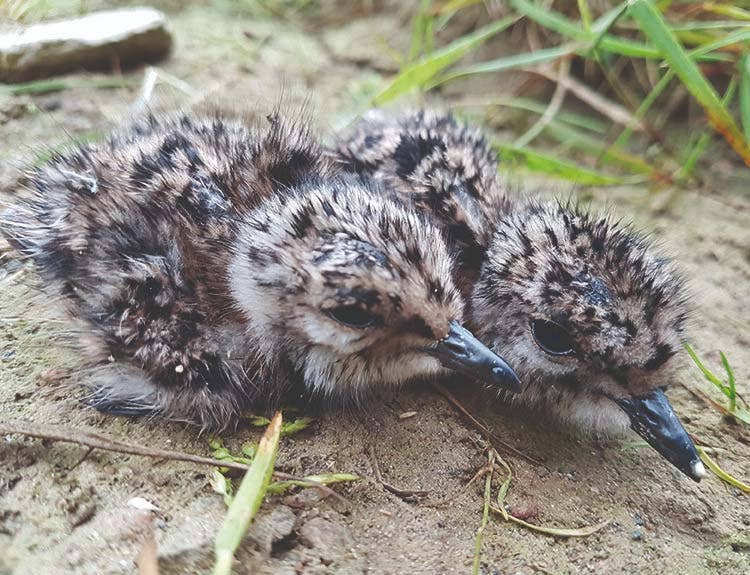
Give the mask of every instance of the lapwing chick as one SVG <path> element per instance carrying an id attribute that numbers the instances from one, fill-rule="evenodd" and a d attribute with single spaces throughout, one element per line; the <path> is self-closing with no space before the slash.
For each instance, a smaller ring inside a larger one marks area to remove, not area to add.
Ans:
<path id="1" fill-rule="evenodd" d="M 251 129 L 236 121 L 184 117 L 148 118 L 104 142 L 59 155 L 30 175 L 30 197 L 9 208 L 0 219 L 0 228 L 16 248 L 33 260 L 46 293 L 60 302 L 77 326 L 83 352 L 92 365 L 93 403 L 104 412 L 160 416 L 217 430 L 232 427 L 244 411 L 278 401 L 290 387 L 328 397 L 355 398 L 374 386 L 397 386 L 412 379 L 456 370 L 490 383 L 517 388 L 519 383 L 510 367 L 463 328 L 463 302 L 451 278 L 452 260 L 438 227 L 361 178 L 337 176 L 306 128 L 273 116 L 264 128 Z"/>
<path id="2" fill-rule="evenodd" d="M 463 228 L 462 242 L 454 245 L 470 284 L 469 308 L 470 325 L 483 341 L 502 352 L 522 380 L 523 391 L 512 398 L 515 403 L 543 409 L 583 429 L 614 435 L 630 426 L 679 470 L 697 481 L 706 473 L 694 447 L 663 392 L 672 379 L 686 317 L 686 288 L 670 262 L 656 255 L 646 241 L 612 220 L 592 216 L 575 207 L 505 196 L 495 155 L 481 133 L 442 113 L 415 112 L 393 117 L 369 113 L 350 135 L 339 141 L 332 155 L 346 168 L 390 182 L 401 182 L 400 193 L 436 215 L 450 232 Z M 473 242 L 479 258 L 468 256 L 465 247 Z M 465 214 L 480 214 L 473 220 Z"/>
<path id="3" fill-rule="evenodd" d="M 647 242 L 623 226 L 572 207 L 557 204 L 530 202 L 499 221 L 471 300 L 471 322 L 489 345 L 502 342 L 504 357 L 513 364 L 524 385 L 517 402 L 546 408 L 560 418 L 597 432 L 616 433 L 631 427 L 674 466 L 697 482 L 706 474 L 692 441 L 674 413 L 663 390 L 674 380 L 675 356 L 681 348 L 687 314 L 685 285 L 669 260 L 657 256 Z"/>

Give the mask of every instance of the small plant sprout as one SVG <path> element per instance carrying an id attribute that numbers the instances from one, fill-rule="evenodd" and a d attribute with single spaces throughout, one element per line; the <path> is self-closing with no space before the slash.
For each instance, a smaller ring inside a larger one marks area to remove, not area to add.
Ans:
<path id="1" fill-rule="evenodd" d="M 709 399 L 710 402 L 722 412 L 746 424 L 750 425 L 750 412 L 747 404 L 743 398 L 737 393 L 735 376 L 726 356 L 723 352 L 719 352 L 722 364 L 726 374 L 726 382 L 723 381 L 708 368 L 704 365 L 690 345 L 686 343 L 684 346 L 693 361 L 702 373 L 706 380 L 716 387 L 726 398 L 726 405 L 724 405 Z M 740 402 L 745 406 L 743 407 L 738 404 Z"/>

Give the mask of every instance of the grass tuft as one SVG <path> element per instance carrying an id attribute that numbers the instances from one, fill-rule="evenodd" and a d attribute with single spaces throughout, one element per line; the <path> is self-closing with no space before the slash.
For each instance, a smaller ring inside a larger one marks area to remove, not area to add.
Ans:
<path id="1" fill-rule="evenodd" d="M 372 102 L 378 106 L 411 92 L 425 93 L 478 76 L 492 77 L 501 82 L 503 72 L 519 70 L 556 85 L 557 105 L 535 110 L 543 116 L 527 133 L 522 132 L 496 149 L 526 169 L 580 184 L 600 186 L 647 182 L 654 186 L 687 185 L 703 178 L 703 170 L 711 164 L 706 158 L 722 154 L 721 139 L 736 152 L 735 158 L 750 165 L 750 23 L 748 10 L 721 3 L 700 3 L 688 10 L 682 3 L 633 0 L 626 2 L 587 2 L 543 4 L 529 0 L 509 0 L 503 14 L 482 27 L 440 46 L 441 33 L 452 17 L 463 10 L 479 10 L 478 2 L 455 0 L 435 6 L 425 0 L 412 25 L 412 46 L 401 72 L 388 82 Z M 529 49 L 481 61 L 476 60 L 476 51 L 498 33 L 525 27 L 519 37 L 529 38 Z M 692 100 L 700 106 L 701 114 L 691 119 L 689 138 L 661 132 L 661 125 L 677 131 Z M 577 125 L 578 133 L 560 129 L 573 114 L 589 119 L 596 126 L 624 125 L 620 133 Z M 505 98 L 503 106 L 514 106 L 508 102 L 531 101 L 522 93 Z M 486 111 L 497 106 L 498 99 L 486 103 Z M 735 87 L 740 95 L 736 103 L 732 97 Z"/>
<path id="2" fill-rule="evenodd" d="M 719 410 L 736 419 L 746 424 L 750 425 L 750 412 L 747 408 L 747 404 L 737 392 L 735 376 L 726 356 L 723 352 L 719 352 L 722 364 L 726 374 L 726 383 L 707 367 L 703 363 L 689 344 L 685 343 L 684 347 L 705 378 L 709 382 L 725 396 L 726 400 L 726 406 L 712 401 L 711 403 L 716 406 Z M 740 406 L 738 400 L 742 401 L 744 407 Z"/>

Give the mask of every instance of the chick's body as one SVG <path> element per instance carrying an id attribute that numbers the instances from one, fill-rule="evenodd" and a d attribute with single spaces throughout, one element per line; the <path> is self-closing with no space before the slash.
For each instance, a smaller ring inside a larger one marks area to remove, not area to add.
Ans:
<path id="1" fill-rule="evenodd" d="M 460 327 L 464 306 L 451 279 L 452 260 L 437 228 L 362 179 L 338 177 L 305 127 L 272 116 L 264 128 L 251 129 L 236 121 L 178 116 L 162 119 L 147 118 L 102 144 L 83 147 L 57 157 L 30 176 L 31 196 L 1 215 L 0 228 L 13 244 L 34 261 L 46 292 L 61 302 L 77 325 L 86 356 L 94 366 L 94 404 L 114 413 L 150 413 L 218 429 L 232 425 L 243 410 L 278 399 L 295 383 L 320 394 L 356 397 L 371 385 L 398 385 L 411 378 L 443 371 L 441 364 L 457 355 L 490 378 L 499 378 L 505 366 Z M 462 337 L 462 348 L 449 347 L 453 336 Z"/>
<path id="2" fill-rule="evenodd" d="M 118 366 L 100 376 L 105 400 L 116 405 L 120 397 L 138 397 L 139 378 L 160 382 L 163 394 L 191 388 L 199 397 L 194 406 L 172 405 L 169 409 L 185 419 L 209 417 L 211 425 L 228 418 L 237 409 L 239 397 L 251 396 L 252 388 L 240 383 L 246 364 L 244 317 L 231 300 L 227 275 L 239 219 L 283 186 L 294 185 L 311 176 L 327 174 L 327 166 L 306 129 L 274 118 L 265 129 L 251 129 L 239 122 L 219 118 L 195 119 L 183 115 L 159 119 L 150 117 L 111 137 L 105 144 L 83 147 L 69 154 L 59 155 L 32 175 L 30 185 L 34 197 L 4 214 L 5 229 L 12 242 L 33 258 L 46 292 L 60 300 L 77 324 L 88 357 L 93 360 L 128 361 L 138 366 L 144 374 L 123 374 Z M 106 381 L 130 376 L 131 380 L 126 394 Z M 144 406 L 156 400 L 145 380 L 141 396 Z M 200 396 L 210 396 L 211 410 L 200 406 Z"/>

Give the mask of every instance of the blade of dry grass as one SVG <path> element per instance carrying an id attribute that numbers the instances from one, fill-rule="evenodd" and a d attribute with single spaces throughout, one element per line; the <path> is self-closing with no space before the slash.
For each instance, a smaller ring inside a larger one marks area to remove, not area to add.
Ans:
<path id="1" fill-rule="evenodd" d="M 583 102 L 587 104 L 592 108 L 616 123 L 627 126 L 632 126 L 639 131 L 646 131 L 642 121 L 636 117 L 624 107 L 608 99 L 574 78 L 568 76 L 559 80 L 554 73 L 547 68 L 538 68 L 536 69 L 527 69 L 528 72 L 534 73 L 540 75 L 553 82 L 558 82 Z"/>
<path id="2" fill-rule="evenodd" d="M 479 575 L 480 571 L 481 557 L 481 551 L 484 532 L 489 519 L 489 514 L 491 503 L 492 472 L 495 462 L 494 463 L 495 450 L 491 448 L 488 451 L 488 466 L 490 470 L 486 475 L 485 481 L 483 514 L 481 522 L 476 534 L 473 566 L 472 571 L 472 575 Z"/>
<path id="3" fill-rule="evenodd" d="M 557 76 L 557 83 L 552 97 L 547 108 L 539 119 L 521 136 L 515 140 L 514 146 L 520 148 L 525 146 L 535 139 L 553 120 L 560 110 L 567 92 L 567 88 L 563 80 L 569 76 L 570 66 L 570 59 L 560 60 Z"/>

